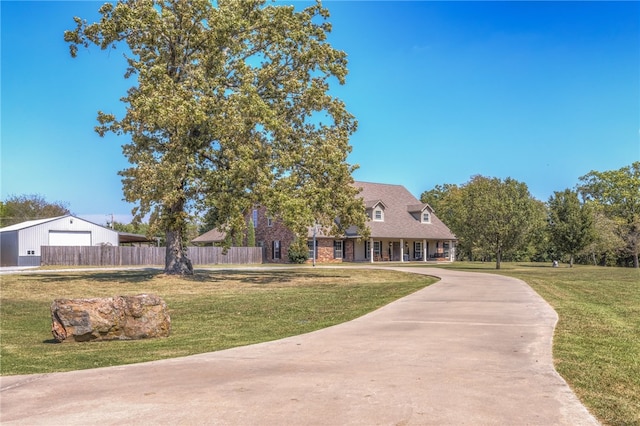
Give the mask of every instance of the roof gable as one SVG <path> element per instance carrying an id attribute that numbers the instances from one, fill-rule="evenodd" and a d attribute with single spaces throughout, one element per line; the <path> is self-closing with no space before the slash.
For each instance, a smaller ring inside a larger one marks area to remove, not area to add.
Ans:
<path id="1" fill-rule="evenodd" d="M 420 213 L 426 210 L 430 211 L 432 214 L 434 211 L 429 204 L 424 203 L 422 204 L 408 205 L 407 207 L 407 211 L 411 213 Z"/>
<path id="2" fill-rule="evenodd" d="M 35 226 L 52 221 L 60 219 L 67 217 L 72 215 L 66 215 L 50 218 L 41 219 L 26 221 L 12 225 L 6 227 L 0 228 L 0 232 L 4 232 L 20 230 Z"/>
<path id="3" fill-rule="evenodd" d="M 363 182 L 354 182 L 354 186 L 361 190 L 358 196 L 363 199 L 367 209 L 372 205 L 370 200 L 380 201 L 386 206 L 384 222 L 371 220 L 367 222 L 373 238 L 396 238 L 419 239 L 447 239 L 456 240 L 455 236 L 444 223 L 438 219 L 429 205 L 421 202 L 402 185 L 386 184 Z M 430 222 L 423 222 L 420 214 L 428 210 L 431 214 Z"/>
<path id="4" fill-rule="evenodd" d="M 368 209 L 374 209 L 379 206 L 386 210 L 387 206 L 382 200 L 378 199 L 379 200 L 365 201 L 365 207 Z"/>
<path id="5" fill-rule="evenodd" d="M 0 232 L 19 231 L 29 228 L 41 225 L 47 223 L 62 220 L 60 219 L 71 218 L 72 221 L 75 220 L 94 226 L 106 229 L 112 232 L 116 233 L 118 232 L 114 230 L 105 226 L 101 225 L 95 223 L 70 214 L 66 215 L 43 219 L 27 221 L 12 225 L 2 228 L 0 228 Z"/>
<path id="6" fill-rule="evenodd" d="M 193 239 L 192 242 L 197 243 L 210 243 L 223 242 L 227 236 L 227 232 L 221 231 L 216 228 L 214 228 L 199 236 Z"/>

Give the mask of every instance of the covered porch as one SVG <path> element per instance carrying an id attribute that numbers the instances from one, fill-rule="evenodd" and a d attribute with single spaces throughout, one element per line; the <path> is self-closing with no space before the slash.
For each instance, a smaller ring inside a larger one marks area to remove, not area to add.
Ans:
<path id="1" fill-rule="evenodd" d="M 361 247 L 356 248 L 356 261 L 381 262 L 418 262 L 441 261 L 454 261 L 455 257 L 455 240 L 415 239 L 371 238 L 360 243 Z"/>

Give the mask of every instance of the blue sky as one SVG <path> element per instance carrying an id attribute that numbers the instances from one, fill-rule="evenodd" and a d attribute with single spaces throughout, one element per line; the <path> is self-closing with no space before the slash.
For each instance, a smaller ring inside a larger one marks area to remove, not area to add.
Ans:
<path id="1" fill-rule="evenodd" d="M 405 185 L 416 197 L 440 183 L 465 184 L 474 174 L 525 181 L 534 197 L 546 201 L 553 192 L 576 186 L 579 177 L 593 170 L 613 170 L 640 160 L 640 2 L 525 2 L 329 1 L 324 3 L 331 13 L 331 44 L 348 53 L 350 73 L 345 86 L 334 86 L 333 93 L 343 99 L 360 124 L 351 141 L 353 151 L 348 160 L 361 166 L 353 175 L 358 180 Z M 131 82 L 123 79 L 122 51 L 81 50 L 77 59 L 71 59 L 61 35 L 73 26 L 73 15 L 95 21 L 100 2 L 1 2 L 1 150 L 0 199 L 12 194 L 42 194 L 47 200 L 68 202 L 71 212 L 103 224 L 112 212 L 119 221 L 129 222 L 132 205 L 123 202 L 119 171 L 128 166 L 119 149 L 126 139 L 112 135 L 102 138 L 93 132 L 97 110 L 121 114 L 125 108 L 119 101 Z"/>

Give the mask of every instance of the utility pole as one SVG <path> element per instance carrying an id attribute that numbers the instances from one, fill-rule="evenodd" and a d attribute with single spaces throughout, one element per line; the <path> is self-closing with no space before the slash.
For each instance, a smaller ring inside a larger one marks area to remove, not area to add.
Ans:
<path id="1" fill-rule="evenodd" d="M 313 255 L 312 260 L 313 258 L 313 267 L 317 266 L 316 265 L 316 236 L 317 224 L 314 224 L 313 233 L 313 245 L 312 249 Z"/>

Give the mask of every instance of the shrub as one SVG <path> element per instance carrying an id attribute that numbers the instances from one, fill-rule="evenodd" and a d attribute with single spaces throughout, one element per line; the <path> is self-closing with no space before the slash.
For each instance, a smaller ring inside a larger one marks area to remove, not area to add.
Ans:
<path id="1" fill-rule="evenodd" d="M 305 263 L 308 259 L 308 249 L 305 240 L 298 238 L 288 247 L 288 256 L 289 262 L 297 264 L 301 264 Z"/>

